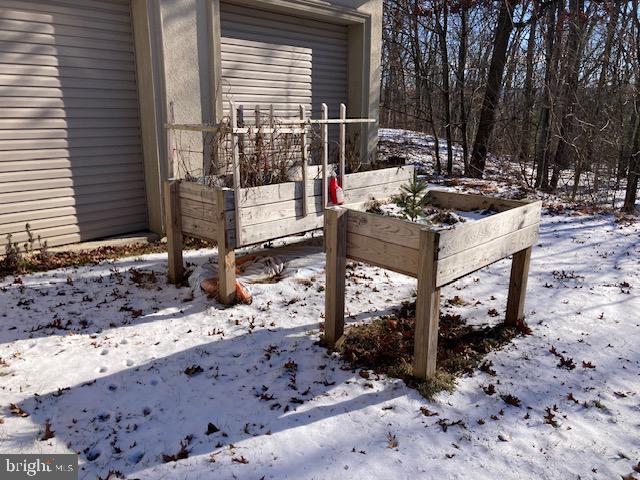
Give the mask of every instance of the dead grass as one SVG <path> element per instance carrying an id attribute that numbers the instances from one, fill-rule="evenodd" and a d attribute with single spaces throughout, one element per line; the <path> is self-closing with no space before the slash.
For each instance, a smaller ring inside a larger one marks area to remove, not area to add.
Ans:
<path id="1" fill-rule="evenodd" d="M 0 257 L 0 280 L 7 276 L 14 276 L 60 268 L 77 267 L 87 265 L 94 265 L 103 261 L 147 254 L 166 252 L 166 244 L 160 241 L 141 243 L 118 246 L 106 246 L 88 250 L 74 251 L 42 251 L 38 250 L 27 253 L 21 253 L 19 262 L 4 263 Z M 184 249 L 191 249 L 207 248 L 211 246 L 206 242 L 199 240 L 185 238 Z"/>
<path id="2" fill-rule="evenodd" d="M 526 325 L 519 329 L 500 324 L 491 327 L 477 328 L 467 325 L 459 315 L 441 315 L 438 348 L 438 369 L 435 376 L 427 381 L 421 381 L 412 376 L 411 369 L 413 358 L 415 319 L 415 303 L 406 303 L 397 314 L 379 318 L 370 323 L 351 327 L 347 329 L 345 337 L 339 346 L 339 354 L 354 367 L 372 369 L 370 370 L 404 380 L 407 385 L 419 391 L 423 396 L 430 398 L 440 391 L 453 391 L 457 377 L 474 372 L 488 353 L 499 348 L 508 343 L 519 334 L 528 333 Z"/>

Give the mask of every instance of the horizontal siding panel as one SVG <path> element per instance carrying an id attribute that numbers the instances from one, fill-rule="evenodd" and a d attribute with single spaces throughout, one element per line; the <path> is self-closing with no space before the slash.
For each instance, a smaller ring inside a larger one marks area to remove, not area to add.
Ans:
<path id="1" fill-rule="evenodd" d="M 69 108 L 96 109 L 137 109 L 138 104 L 136 99 L 104 99 L 82 98 L 62 98 L 40 97 L 10 97 L 0 96 L 0 108 L 61 108 L 65 109 Z"/>
<path id="2" fill-rule="evenodd" d="M 0 118 L 65 118 L 69 117 L 84 118 L 138 118 L 138 109 L 106 109 L 102 110 L 98 109 L 68 108 L 69 109 L 53 108 L 4 108 L 0 110 Z"/>
<path id="3" fill-rule="evenodd" d="M 0 100 L 3 97 L 35 97 L 48 98 L 71 99 L 126 99 L 133 100 L 137 106 L 137 96 L 135 90 L 103 90 L 99 87 L 89 88 L 91 83 L 85 80 L 83 83 L 84 88 L 71 88 L 67 86 L 58 85 L 49 87 L 25 86 L 8 86 L 2 87 L 3 78 L 0 78 Z M 9 77 L 6 75 L 0 75 L 0 77 Z"/>
<path id="4" fill-rule="evenodd" d="M 72 131 L 63 128 L 55 129 L 16 129 L 6 130 L 0 129 L 0 140 L 42 139 L 49 139 L 68 138 L 75 139 L 92 137 L 98 139 L 113 137 L 126 137 L 139 134 L 136 129 L 119 128 L 115 126 L 111 128 L 101 130 L 90 128 L 80 129 L 76 129 Z"/>
<path id="5" fill-rule="evenodd" d="M 278 13 L 274 13 L 256 9 L 249 9 L 245 7 L 229 5 L 222 5 L 221 10 L 225 15 L 225 20 L 239 26 L 245 28 L 253 30 L 264 29 L 276 31 L 282 34 L 286 33 L 292 35 L 303 35 L 307 38 L 323 38 L 344 39 L 347 35 L 347 30 L 345 26 L 288 15 L 286 16 L 287 21 L 283 22 L 283 15 Z"/>
<path id="6" fill-rule="evenodd" d="M 290 75 L 310 76 L 312 72 L 310 66 L 305 68 L 299 67 L 262 64 L 250 63 L 239 61 L 227 61 L 223 55 L 222 60 L 223 78 L 226 74 L 225 70 L 231 70 L 238 71 L 247 72 L 260 72 L 283 73 Z"/>
<path id="7" fill-rule="evenodd" d="M 47 66 L 16 64 L 8 64 L 0 62 L 0 73 L 8 75 L 26 77 L 26 81 L 30 80 L 29 76 L 48 77 L 52 79 L 49 81 L 59 81 L 58 85 L 69 87 L 87 88 L 88 84 L 95 88 L 124 88 L 135 89 L 135 75 L 133 71 L 119 71 L 99 70 L 88 68 L 80 68 L 70 67 L 60 68 L 56 66 Z"/>
<path id="8" fill-rule="evenodd" d="M 78 242 L 109 237 L 120 234 L 145 230 L 147 227 L 147 222 L 131 223 L 123 225 L 119 224 L 114 225 L 104 222 L 88 223 L 84 224 L 81 231 L 77 226 L 67 227 L 60 227 L 53 229 L 47 229 L 36 232 L 37 235 L 42 235 L 46 237 L 47 243 L 50 247 L 65 245 Z M 26 240 L 26 234 L 14 235 L 14 241 L 23 242 Z M 0 253 L 2 250 L 2 246 L 7 239 L 0 238 Z M 69 234 L 64 232 L 70 231 Z"/>
<path id="9" fill-rule="evenodd" d="M 233 62 L 253 64 L 291 67 L 305 69 L 312 69 L 312 63 L 311 58 L 305 59 L 295 58 L 284 56 L 256 55 L 245 53 L 229 53 L 225 51 L 224 62 Z"/>
<path id="10" fill-rule="evenodd" d="M 124 51 L 104 50 L 96 51 L 96 49 L 75 47 L 42 45 L 13 41 L 9 42 L 0 40 L 0 52 L 29 54 L 55 56 L 78 57 L 83 58 L 99 58 L 108 60 L 127 61 L 132 61 L 133 52 Z"/>
<path id="11" fill-rule="evenodd" d="M 103 176 L 107 178 L 114 174 L 127 173 L 135 175 L 141 173 L 141 168 L 139 164 L 125 164 L 114 165 L 91 165 L 80 167 L 74 165 L 73 168 L 43 169 L 27 171 L 0 172 L 0 185 L 10 182 L 18 182 L 44 180 L 65 179 L 75 179 L 87 176 Z"/>
<path id="12" fill-rule="evenodd" d="M 55 233 L 61 234 L 78 233 L 85 231 L 89 228 L 105 228 L 105 232 L 114 230 L 107 227 L 127 227 L 130 225 L 136 225 L 145 224 L 145 212 L 135 212 L 123 210 L 114 212 L 104 217 L 96 215 L 91 215 L 91 220 L 87 219 L 86 223 L 74 216 L 60 217 L 49 221 L 45 220 L 34 220 L 31 230 L 34 236 L 42 235 L 44 241 L 51 235 Z M 6 233 L 12 233 L 13 241 L 19 242 L 23 242 L 27 240 L 25 225 L 0 225 L 0 232 L 7 230 L 14 229 L 14 232 L 7 232 L 0 235 L 0 237 L 5 237 L 6 243 Z M 132 227 L 127 231 L 134 231 Z"/>
<path id="13" fill-rule="evenodd" d="M 0 227 L 0 235 L 4 236 L 9 233 L 13 234 L 25 231 L 28 222 L 30 229 L 43 229 L 63 225 L 82 223 L 83 219 L 115 218 L 119 215 L 129 216 L 134 214 L 137 219 L 143 219 L 145 214 L 145 197 L 139 197 L 136 201 L 130 200 L 118 202 L 110 202 L 106 208 L 104 204 L 93 204 L 86 208 L 68 207 L 57 209 L 55 208 L 3 217 Z M 4 223 L 6 218 L 15 218 L 16 222 Z"/>
<path id="14" fill-rule="evenodd" d="M 99 183 L 94 185 L 88 186 L 65 187 L 40 190 L 3 193 L 0 193 L 0 206 L 7 203 L 14 203 L 18 202 L 50 199 L 62 197 L 89 195 L 104 193 L 111 193 L 121 191 L 132 191 L 143 188 L 136 177 L 122 181 L 116 184 L 106 183 Z"/>
<path id="15" fill-rule="evenodd" d="M 41 23 L 51 25 L 56 29 L 61 26 L 81 27 L 86 28 L 109 31 L 131 33 L 131 26 L 129 22 L 115 21 L 108 21 L 96 19 L 92 19 L 81 16 L 55 12 L 29 11 L 22 8 L 18 9 L 6 8 L 6 4 L 3 2 L 0 7 L 0 18 L 12 20 Z"/>
<path id="16" fill-rule="evenodd" d="M 62 36 L 79 37 L 92 40 L 102 40 L 126 42 L 131 42 L 131 32 L 116 32 L 104 30 L 93 30 L 90 28 L 77 27 L 60 25 L 56 26 L 50 24 L 4 19 L 0 18 L 0 30 L 4 30 L 29 33 L 35 33 Z"/>
<path id="17" fill-rule="evenodd" d="M 140 190 L 123 190 L 121 191 L 95 192 L 88 194 L 69 196 L 63 196 L 9 203 L 0 203 L 0 223 L 9 214 L 24 212 L 31 212 L 53 208 L 72 206 L 90 205 L 96 203 L 107 205 L 112 201 L 129 200 L 134 201 L 141 196 Z"/>
<path id="18" fill-rule="evenodd" d="M 109 11 L 96 8 L 86 8 L 81 10 L 77 8 L 77 0 L 75 5 L 64 6 L 57 2 L 42 0 L 44 1 L 3 0 L 2 5 L 7 8 L 14 8 L 31 11 L 68 14 L 77 17 L 81 17 L 89 19 L 96 19 L 115 22 L 122 22 L 128 25 L 130 24 L 129 11 L 125 8 L 118 13 L 111 4 Z M 93 2 L 84 0 L 83 5 L 89 7 L 99 2 Z M 101 8 L 105 8 L 103 3 Z"/>
<path id="19" fill-rule="evenodd" d="M 102 156 L 90 157 L 81 157 L 45 159 L 27 161 L 23 160 L 12 162 L 0 162 L 0 174 L 11 172 L 32 172 L 40 170 L 72 169 L 90 167 L 129 165 L 140 165 L 140 155 L 110 155 L 106 154 Z"/>
<path id="20" fill-rule="evenodd" d="M 0 74 L 0 96 L 27 96 L 89 98 L 136 98 L 135 82 L 131 81 L 81 79 L 24 75 L 6 75 Z"/>
<path id="21" fill-rule="evenodd" d="M 83 177 L 39 180 L 20 181 L 0 183 L 0 195 L 18 193 L 31 192 L 39 190 L 46 190 L 58 188 L 86 186 L 89 185 L 104 185 L 127 181 L 140 180 L 143 178 L 143 173 L 141 168 L 136 172 L 129 172 L 122 174 L 111 174 L 106 177 L 98 177 L 91 175 Z"/>
<path id="22" fill-rule="evenodd" d="M 62 36 L 53 34 L 25 32 L 17 31 L 4 30 L 0 32 L 0 41 L 15 42 L 23 42 L 27 44 L 38 45 L 47 45 L 59 47 L 65 46 L 72 47 L 87 47 L 87 39 L 79 37 Z M 106 42 L 102 42 L 94 47 L 98 51 L 133 52 L 133 48 L 131 42 L 118 41 L 110 41 Z"/>
<path id="23" fill-rule="evenodd" d="M 106 118 L 102 118 L 98 119 L 94 118 L 72 119 L 66 118 L 56 118 L 50 119 L 44 118 L 22 119 L 0 119 L 0 130 L 29 129 L 42 129 L 57 128 L 74 130 L 81 129 L 100 129 L 100 130 L 112 128 L 139 128 L 139 123 L 137 118 L 120 118 L 116 119 Z"/>
<path id="24" fill-rule="evenodd" d="M 128 1 L 108 0 L 82 0 L 82 9 L 78 9 L 78 0 L 26 0 L 20 3 L 25 5 L 26 8 L 29 8 L 48 11 L 49 5 L 60 5 L 65 6 L 79 15 L 90 15 L 95 12 L 100 12 L 112 14 L 124 14 L 129 16 L 130 9 Z"/>
<path id="25" fill-rule="evenodd" d="M 111 70 L 134 71 L 133 63 L 125 61 L 105 60 L 99 58 L 95 58 L 64 57 L 52 55 L 42 55 L 14 53 L 0 51 L 0 63 L 49 66 L 53 66 L 63 70 L 68 67 L 75 68 L 89 68 L 99 70 Z"/>
<path id="26" fill-rule="evenodd" d="M 7 161 L 28 160 L 39 159 L 62 158 L 74 158 L 78 156 L 99 156 L 107 154 L 111 154 L 128 155 L 141 153 L 140 146 L 135 145 L 131 146 L 112 146 L 108 148 L 108 152 L 105 148 L 99 147 L 85 147 L 79 148 L 57 149 L 27 150 L 0 152 L 0 161 Z"/>

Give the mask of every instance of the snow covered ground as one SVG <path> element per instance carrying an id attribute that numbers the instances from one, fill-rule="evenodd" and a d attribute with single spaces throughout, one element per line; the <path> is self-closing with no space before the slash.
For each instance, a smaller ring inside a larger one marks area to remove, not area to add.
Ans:
<path id="1" fill-rule="evenodd" d="M 638 226 L 618 224 L 613 216 L 544 215 L 539 245 L 534 249 L 526 310 L 533 333 L 488 356 L 495 374 L 479 371 L 458 381 L 457 390 L 428 402 L 400 381 L 371 375 L 366 379 L 316 344 L 322 322 L 324 272 L 323 257 L 319 250 L 277 283 L 250 285 L 254 304 L 224 308 L 212 300 L 166 284 L 166 255 L 155 255 L 6 279 L 0 286 L 0 452 L 80 452 L 83 478 L 139 478 L 143 479 L 376 478 L 492 479 L 499 478 L 582 478 L 609 479 L 631 474 L 640 460 L 640 234 Z M 443 311 L 460 314 L 475 325 L 501 321 L 488 311 L 504 312 L 510 263 L 502 261 L 443 290 Z M 348 280 L 347 307 L 353 321 L 363 321 L 389 311 L 411 297 L 416 285 L 412 278 L 361 265 Z M 187 251 L 185 259 L 193 265 L 215 260 L 216 250 Z M 511 394 L 521 399 L 520 407 L 509 405 L 499 396 Z M 165 462 L 180 450 L 182 441 L 189 458 Z M 42 441 L 43 426 L 48 421 L 56 436 Z M 451 305 L 446 300 L 457 295 L 468 303 Z"/>

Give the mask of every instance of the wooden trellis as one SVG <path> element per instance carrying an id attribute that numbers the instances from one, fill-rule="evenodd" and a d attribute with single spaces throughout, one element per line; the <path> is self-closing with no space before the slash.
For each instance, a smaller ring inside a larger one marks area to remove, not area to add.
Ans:
<path id="1" fill-rule="evenodd" d="M 248 127 L 238 125 L 238 106 L 231 104 L 231 122 L 217 125 L 166 125 L 167 130 L 177 130 L 218 133 L 230 136 L 233 188 L 215 187 L 177 179 L 167 181 L 165 187 L 165 211 L 169 256 L 169 274 L 171 283 L 182 281 L 183 272 L 181 252 L 183 234 L 216 242 L 219 250 L 220 300 L 224 303 L 233 303 L 235 296 L 235 248 L 322 228 L 324 211 L 328 203 L 328 183 L 329 165 L 328 125 L 337 124 L 340 128 L 338 167 L 345 193 L 345 204 L 362 204 L 374 199 L 383 199 L 399 193 L 401 186 L 414 178 L 413 166 L 397 167 L 346 174 L 346 125 L 372 123 L 373 119 L 348 118 L 345 105 L 340 105 L 340 118 L 329 119 L 327 106 L 323 103 L 321 119 L 309 119 L 304 105 L 299 107 L 299 118 L 279 119 L 276 126 L 273 120 Z M 255 187 L 242 187 L 240 176 L 240 161 L 238 152 L 241 136 L 249 133 L 251 128 L 267 135 L 272 133 L 297 135 L 301 137 L 302 180 Z M 321 129 L 321 167 L 308 166 L 308 130 L 311 125 L 319 125 Z M 316 180 L 313 169 L 321 176 Z"/>

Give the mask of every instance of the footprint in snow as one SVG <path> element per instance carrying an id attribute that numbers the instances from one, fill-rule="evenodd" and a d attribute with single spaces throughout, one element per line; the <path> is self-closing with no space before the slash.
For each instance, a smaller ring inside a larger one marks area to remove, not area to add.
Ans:
<path id="1" fill-rule="evenodd" d="M 134 365 L 134 361 L 130 359 L 127 359 L 125 363 L 127 367 L 130 367 Z"/>
<path id="2" fill-rule="evenodd" d="M 108 371 L 108 368 L 105 366 L 101 366 L 100 368 L 99 366 L 98 372 L 100 373 L 104 373 Z"/>
<path id="3" fill-rule="evenodd" d="M 109 352 L 109 350 L 107 349 L 103 349 L 100 353 L 100 355 L 104 355 L 103 356 L 108 354 Z"/>

